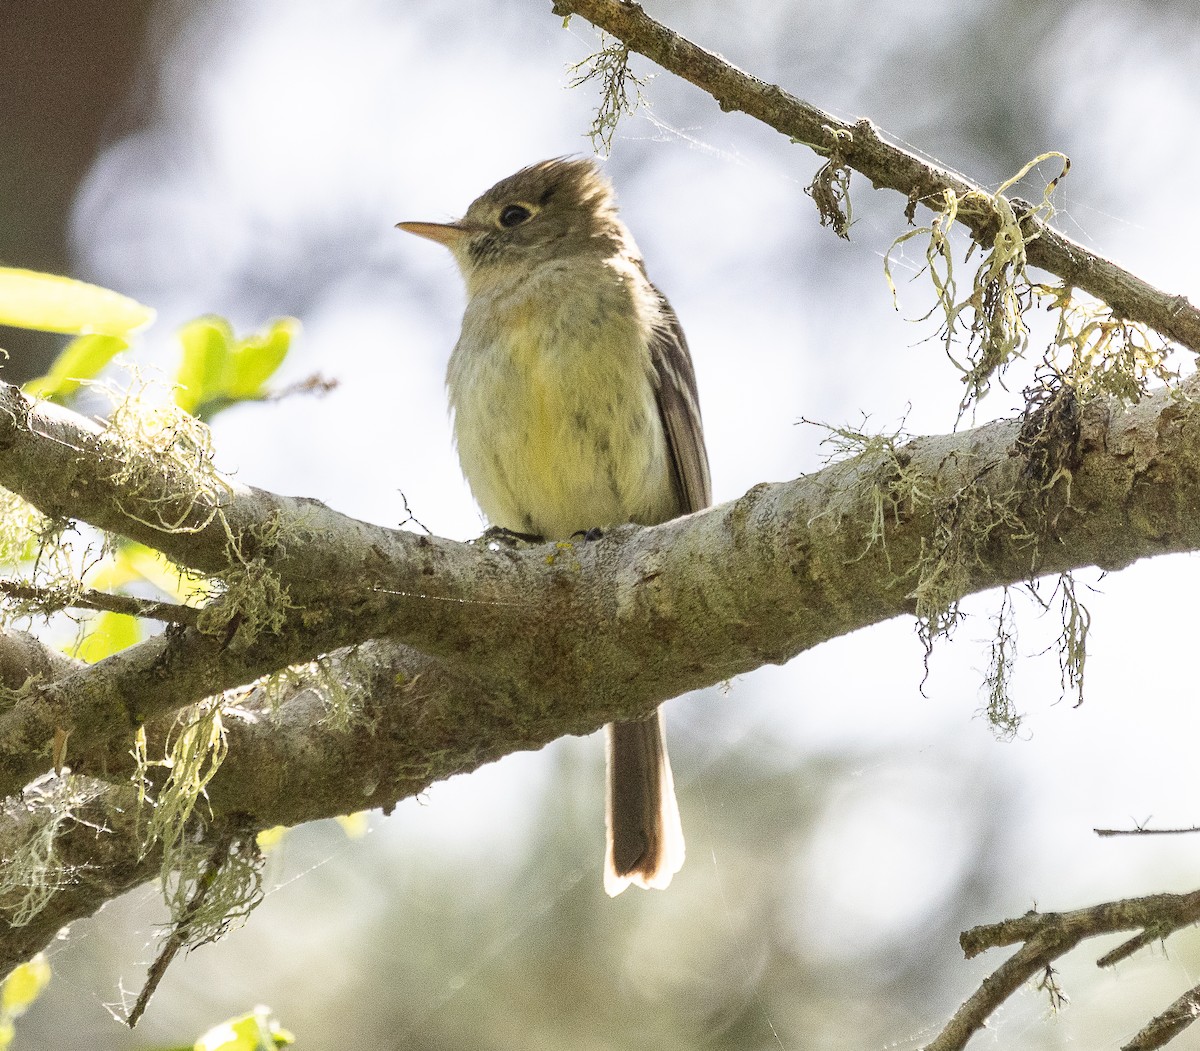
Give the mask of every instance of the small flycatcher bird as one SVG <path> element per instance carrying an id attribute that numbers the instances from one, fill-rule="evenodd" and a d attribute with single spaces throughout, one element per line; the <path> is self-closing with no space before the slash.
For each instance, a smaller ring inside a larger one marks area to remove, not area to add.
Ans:
<path id="1" fill-rule="evenodd" d="M 461 334 L 449 362 L 446 380 L 461 468 L 481 509 L 494 527 L 561 541 L 585 531 L 626 523 L 657 524 L 708 506 L 710 482 L 693 366 L 679 320 L 664 296 L 647 278 L 640 252 L 618 214 L 611 185 L 591 160 L 558 158 L 531 165 L 495 185 L 472 203 L 463 218 L 451 223 L 401 222 L 399 228 L 449 247 L 462 271 L 468 293 Z M 684 841 L 659 712 L 647 720 L 607 725 L 607 838 L 604 887 L 613 896 L 631 884 L 664 889 L 684 862 Z"/>

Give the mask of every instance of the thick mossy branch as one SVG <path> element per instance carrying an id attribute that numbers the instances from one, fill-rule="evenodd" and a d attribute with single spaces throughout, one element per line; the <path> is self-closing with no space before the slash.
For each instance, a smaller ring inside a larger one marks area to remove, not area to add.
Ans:
<path id="1" fill-rule="evenodd" d="M 24 927 L 40 913 L 60 890 L 79 881 L 75 863 L 66 860 L 56 847 L 64 828 L 86 820 L 77 815 L 103 792 L 104 784 L 84 778 L 48 776 L 29 786 L 18 800 L 7 801 L 4 818 L 24 826 L 24 834 L 18 842 L 6 844 L 0 874 L 0 912 L 12 927 Z"/>
<path id="2" fill-rule="evenodd" d="M 153 529 L 168 532 L 200 532 L 220 516 L 223 497 L 229 494 L 226 481 L 214 467 L 211 432 L 205 424 L 162 396 L 155 399 L 156 389 L 149 384 L 138 382 L 128 391 L 112 394 L 114 404 L 101 439 L 111 448 L 114 459 L 109 484 L 127 495 L 126 514 Z"/>
<path id="3" fill-rule="evenodd" d="M 263 635 L 277 634 L 284 629 L 290 612 L 298 608 L 290 599 L 287 586 L 264 558 L 260 557 L 235 566 L 215 576 L 212 585 L 213 598 L 200 612 L 195 623 L 199 632 L 220 640 L 226 646 L 237 651 L 248 649 Z"/>
<path id="4" fill-rule="evenodd" d="M 303 690 L 320 699 L 324 707 L 318 723 L 333 733 L 345 733 L 366 722 L 366 712 L 369 702 L 366 685 L 370 680 L 369 661 L 359 662 L 356 648 L 351 648 L 338 654 L 336 658 L 326 655 L 306 663 L 289 667 L 252 685 L 262 694 L 258 707 L 273 714 L 291 697 Z"/>
<path id="5" fill-rule="evenodd" d="M 1013 478 L 1011 488 L 1003 489 L 991 478 L 998 461 L 966 451 L 955 451 L 931 476 L 903 443 L 902 434 L 871 434 L 851 428 L 831 428 L 826 443 L 850 459 L 848 468 L 858 479 L 822 512 L 822 517 L 851 518 L 865 523 L 864 548 L 855 560 L 863 558 L 878 543 L 897 579 L 909 582 L 911 599 L 928 655 L 934 639 L 948 635 L 959 620 L 958 601 L 972 590 L 971 582 L 996 546 L 1029 548 L 1030 576 L 1036 574 L 1038 534 L 1031 530 L 1021 506 L 1029 499 L 1028 478 L 1041 476 L 1045 468 L 1028 466 L 1023 476 Z M 887 546 L 888 529 L 916 518 L 930 519 L 930 533 L 920 538 L 919 551 L 907 564 L 897 565 Z M 1020 435 L 1011 456 L 1075 459 L 1078 449 L 1053 448 L 1050 434 L 1024 440 Z M 1059 477 L 1044 488 L 1047 496 Z M 862 463 L 873 463 L 872 469 L 863 471 Z"/>
<path id="6" fill-rule="evenodd" d="M 46 743 L 59 728 L 72 730 L 72 748 L 85 753 L 144 721 L 367 638 L 390 634 L 473 676 L 501 697 L 522 696 L 549 732 L 583 732 L 593 720 L 638 714 L 663 699 L 794 654 L 829 637 L 908 610 L 922 617 L 929 638 L 950 628 L 963 594 L 1093 563 L 1108 568 L 1156 552 L 1200 547 L 1195 513 L 1200 406 L 1162 393 L 1127 411 L 1102 400 L 1083 405 L 1052 392 L 1019 421 L 994 423 L 970 432 L 898 442 L 843 431 L 844 441 L 864 443 L 862 455 L 795 482 L 754 490 L 739 501 L 648 530 L 618 529 L 601 541 L 547 560 L 544 549 L 488 549 L 366 526 L 314 505 L 249 491 L 231 494 L 222 511 L 288 590 L 288 615 L 240 639 L 228 618 L 217 633 L 176 629 L 40 689 L 0 715 L 0 785 L 12 791 L 44 769 Z M 57 492 L 58 477 L 38 469 L 14 480 L 21 458 L 0 457 L 0 480 Z M 192 559 L 184 540 L 207 552 L 207 536 L 162 533 L 162 542 Z M 270 523 L 277 521 L 286 543 L 269 542 Z M 79 456 L 67 469 L 77 476 L 88 460 Z M 577 698 L 578 709 L 560 704 L 564 694 Z M 96 515 L 111 523 L 111 507 Z"/>
<path id="7" fill-rule="evenodd" d="M 16 692 L 0 717 L 0 788 L 11 795 L 46 768 L 55 731 L 71 728 L 71 764 L 78 772 L 129 783 L 129 738 L 140 719 L 164 756 L 172 736 L 158 721 L 222 691 L 357 643 L 333 678 L 354 682 L 354 717 L 333 732 L 320 689 L 239 702 L 220 714 L 228 748 L 209 780 L 213 724 L 204 725 L 191 774 L 193 816 L 235 817 L 247 831 L 383 805 L 418 793 L 434 781 L 561 736 L 649 712 L 664 699 L 735 675 L 900 613 L 924 612 L 932 630 L 944 623 L 962 594 L 1093 564 L 1108 568 L 1162 552 L 1200 549 L 1200 380 L 1127 407 L 1103 398 L 1080 403 L 1051 391 L 1022 418 L 942 436 L 876 438 L 845 429 L 838 439 L 864 451 L 808 477 L 753 489 L 739 500 L 653 528 L 622 527 L 593 544 L 507 548 L 396 533 L 343 518 L 319 506 L 229 486 L 221 512 L 287 586 L 293 605 L 281 631 L 262 630 L 242 647 L 192 628 L 172 629 L 90 667 L 41 662 L 52 675 L 29 685 L 6 665 L 5 680 Z M 6 434 L 0 414 L 0 439 L 20 453 L 0 456 L 0 481 L 48 504 L 58 497 L 60 477 L 40 467 L 43 443 L 58 457 L 62 444 L 40 427 Z M 107 524 L 120 521 L 121 494 L 81 484 L 85 505 Z M 159 534 L 185 561 L 209 557 L 209 537 L 204 532 Z M 64 822 L 54 847 L 68 866 L 76 825 Z M 88 476 L 87 447 L 63 464 L 75 479 Z M 268 544 L 264 531 L 277 515 L 287 543 Z M 62 920 L 62 889 L 39 914 Z M 55 409 L 58 435 L 82 425 Z M 128 859 L 141 879 L 162 870 L 143 866 Z M 228 535 L 221 529 L 221 552 L 229 559 Z M 140 514 L 127 528 L 144 529 Z"/>
<path id="8" fill-rule="evenodd" d="M 821 444 L 833 450 L 825 462 L 837 473 L 843 464 L 847 483 L 821 512 L 820 518 L 833 518 L 839 523 L 847 519 L 865 521 L 863 549 L 858 557 L 863 559 L 877 543 L 891 562 L 885 541 L 889 524 L 898 524 L 911 515 L 914 509 L 930 503 L 934 497 L 929 478 L 917 467 L 902 446 L 909 440 L 902 427 L 891 433 L 873 433 L 867 430 L 865 418 L 861 427 L 834 426 L 802 418 L 802 422 L 828 431 Z M 863 495 L 869 509 L 867 515 L 862 515 Z M 863 470 L 866 463 L 876 464 L 873 469 Z"/>
<path id="9" fill-rule="evenodd" d="M 1006 491 L 990 484 L 987 475 L 996 469 L 995 462 L 964 455 L 949 474 L 939 499 L 931 508 L 934 518 L 932 533 L 922 541 L 921 550 L 911 572 L 917 579 L 911 593 L 927 653 L 937 638 L 947 636 L 961 618 L 958 601 L 972 590 L 970 584 L 998 547 L 1026 553 L 1031 577 L 1037 574 L 1038 557 L 1037 536 L 1020 513 L 1022 490 L 1014 486 Z"/>
<path id="10" fill-rule="evenodd" d="M 926 670 L 936 638 L 949 635 L 960 619 L 958 600 L 970 591 L 970 582 L 998 544 L 1028 550 L 1030 583 L 1038 573 L 1040 546 L 1056 538 L 1058 517 L 1070 504 L 1070 483 L 1082 457 L 1080 407 L 1074 389 L 1053 374 L 1042 384 L 1027 391 L 1026 414 L 1009 455 L 1023 464 L 1007 491 L 988 476 L 998 467 L 996 461 L 961 453 L 947 459 L 932 478 L 915 465 L 900 433 L 870 434 L 861 429 L 829 427 L 825 443 L 849 460 L 847 470 L 858 477 L 822 515 L 865 522 L 863 559 L 876 543 L 883 546 L 890 571 L 912 582 L 911 597 L 926 651 Z M 1016 657 L 1016 621 L 1011 596 L 1005 587 L 995 621 L 991 655 L 984 685 L 988 696 L 984 711 L 992 727 L 1003 739 L 1015 735 L 1020 716 L 1010 693 Z M 1064 690 L 1071 689 L 1081 703 L 1089 614 L 1075 596 L 1073 578 L 1064 572 L 1054 593 L 1061 596 L 1062 629 L 1058 642 Z M 887 548 L 888 527 L 918 515 L 932 515 L 932 528 L 909 566 L 898 569 Z M 873 470 L 863 471 L 861 461 L 876 463 Z"/>

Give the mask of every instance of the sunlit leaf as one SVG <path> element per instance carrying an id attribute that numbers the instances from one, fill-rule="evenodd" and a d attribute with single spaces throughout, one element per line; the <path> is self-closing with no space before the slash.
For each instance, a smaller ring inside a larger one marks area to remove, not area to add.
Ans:
<path id="1" fill-rule="evenodd" d="M 211 1029 L 194 1044 L 194 1051 L 271 1051 L 294 1043 L 294 1036 L 286 1030 L 281 1029 L 271 1016 L 268 1008 L 260 1007 L 253 1012 L 224 1022 Z"/>
<path id="2" fill-rule="evenodd" d="M 369 814 L 365 811 L 361 811 L 348 815 L 339 816 L 335 818 L 349 839 L 359 839 L 366 835 L 369 829 Z"/>
<path id="3" fill-rule="evenodd" d="M 181 574 L 181 570 L 159 552 L 142 544 L 128 542 L 120 546 L 117 556 L 117 568 L 149 583 L 176 601 L 183 601 L 194 596 L 200 584 Z"/>
<path id="4" fill-rule="evenodd" d="M 286 826 L 278 825 L 260 831 L 256 837 L 256 844 L 261 851 L 268 852 L 274 849 L 283 839 L 288 830 Z"/>
<path id="5" fill-rule="evenodd" d="M 22 269 L 0 267 L 0 324 L 72 335 L 99 334 L 127 337 L 149 325 L 155 317 L 155 312 L 128 297 L 107 289 L 69 278 Z"/>
<path id="6" fill-rule="evenodd" d="M 225 319 L 213 316 L 205 316 L 186 323 L 177 334 L 183 350 L 183 358 L 176 376 L 175 402 L 184 410 L 194 414 L 201 404 L 212 397 L 218 388 L 233 338 L 232 328 Z"/>
<path id="7" fill-rule="evenodd" d="M 40 952 L 30 960 L 16 967 L 0 985 L 0 1051 L 10 1048 L 15 1036 L 14 1021 L 24 1013 L 42 993 L 51 979 L 51 969 L 44 955 Z"/>
<path id="8" fill-rule="evenodd" d="M 79 388 L 81 381 L 94 378 L 115 355 L 128 348 L 130 342 L 124 337 L 101 334 L 91 334 L 81 336 L 71 341 L 58 356 L 47 374 L 27 382 L 23 388 L 27 393 L 37 397 L 61 400 L 72 394 Z"/>
<path id="9" fill-rule="evenodd" d="M 95 663 L 140 641 L 142 636 L 140 624 L 133 616 L 106 611 L 89 620 L 87 632 L 78 646 L 74 655 L 87 663 Z"/>
<path id="10" fill-rule="evenodd" d="M 174 601 L 181 602 L 193 597 L 202 586 L 199 582 L 182 575 L 180 569 L 159 552 L 145 545 L 130 541 L 119 542 L 108 559 L 90 568 L 83 579 L 88 587 L 110 592 L 119 590 L 134 582 L 150 584 Z"/>
<path id="11" fill-rule="evenodd" d="M 45 988 L 51 978 L 51 969 L 44 955 L 39 953 L 30 960 L 16 967 L 4 981 L 0 989 L 0 1015 L 7 1020 L 19 1017 L 37 998 Z"/>
<path id="12" fill-rule="evenodd" d="M 224 393 L 233 400 L 243 400 L 261 396 L 265 384 L 283 362 L 299 329 L 299 323 L 294 317 L 274 320 L 264 334 L 252 336 L 241 341 L 232 354 L 224 385 Z"/>
<path id="13" fill-rule="evenodd" d="M 262 399 L 266 394 L 266 383 L 283 362 L 299 329 L 299 322 L 292 318 L 277 319 L 262 333 L 237 340 L 229 323 L 224 318 L 208 316 L 193 320 L 181 329 L 179 336 L 183 351 L 183 360 L 177 375 L 176 403 L 190 413 L 206 421 L 223 409 L 242 401 Z"/>
<path id="14" fill-rule="evenodd" d="M 114 554 L 112 558 L 101 563 L 86 574 L 85 581 L 88 587 L 106 591 L 114 591 L 134 581 L 143 580 L 142 576 L 133 566 L 125 554 L 123 545 Z"/>

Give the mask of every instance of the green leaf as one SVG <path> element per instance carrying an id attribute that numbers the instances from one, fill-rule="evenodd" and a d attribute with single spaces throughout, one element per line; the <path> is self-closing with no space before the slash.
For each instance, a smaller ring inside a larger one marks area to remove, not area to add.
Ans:
<path id="1" fill-rule="evenodd" d="M 39 953 L 27 962 L 20 965 L 11 972 L 0 987 L 0 1014 L 5 1020 L 20 1017 L 42 992 L 50 980 L 51 970 L 44 954 Z"/>
<path id="2" fill-rule="evenodd" d="M 265 853 L 267 853 L 276 848 L 282 841 L 289 830 L 286 826 L 276 825 L 258 832 L 255 839 L 257 848 Z"/>
<path id="3" fill-rule="evenodd" d="M 195 414 L 200 405 L 217 394 L 233 335 L 232 327 L 225 319 L 214 316 L 204 316 L 187 323 L 178 332 L 183 351 L 183 358 L 176 376 L 175 402 L 186 411 Z"/>
<path id="4" fill-rule="evenodd" d="M 141 641 L 141 629 L 137 617 L 106 611 L 89 620 L 89 629 L 80 642 L 74 655 L 87 663 L 95 663 Z"/>
<path id="5" fill-rule="evenodd" d="M 265 333 L 253 335 L 239 342 L 230 359 L 224 386 L 226 395 L 235 401 L 261 397 L 267 380 L 271 377 L 283 362 L 300 327 L 299 322 L 293 318 L 284 318 L 273 321 Z"/>
<path id="6" fill-rule="evenodd" d="M 55 360 L 47 374 L 29 381 L 23 387 L 25 392 L 37 397 L 62 401 L 75 392 L 84 380 L 93 379 L 115 355 L 128 348 L 130 342 L 124 337 L 101 334 L 90 334 L 77 337 L 68 344 Z"/>
<path id="7" fill-rule="evenodd" d="M 99 334 L 127 337 L 149 325 L 155 317 L 155 312 L 130 298 L 107 289 L 65 277 L 21 269 L 0 267 L 0 324 L 72 335 Z"/>
<path id="8" fill-rule="evenodd" d="M 265 332 L 237 340 L 228 322 L 221 317 L 206 316 L 187 323 L 178 334 L 183 348 L 183 361 L 177 374 L 176 403 L 186 411 L 206 421 L 224 408 L 241 401 L 262 399 L 266 393 L 265 384 L 283 362 L 299 329 L 299 322 L 292 318 L 276 319 Z"/>
<path id="9" fill-rule="evenodd" d="M 294 1043 L 294 1036 L 278 1026 L 267 1008 L 259 1007 L 253 1012 L 224 1022 L 210 1030 L 195 1043 L 193 1051 L 271 1051 Z"/>
<path id="10" fill-rule="evenodd" d="M 369 830 L 369 814 L 365 811 L 359 811 L 348 815 L 337 816 L 335 820 L 338 822 L 346 836 L 350 839 L 362 839 Z"/>
<path id="11" fill-rule="evenodd" d="M 39 996 L 50 980 L 51 969 L 43 953 L 39 953 L 27 962 L 16 967 L 0 985 L 0 1051 L 9 1048 L 15 1036 L 14 1020 L 22 1015 Z"/>

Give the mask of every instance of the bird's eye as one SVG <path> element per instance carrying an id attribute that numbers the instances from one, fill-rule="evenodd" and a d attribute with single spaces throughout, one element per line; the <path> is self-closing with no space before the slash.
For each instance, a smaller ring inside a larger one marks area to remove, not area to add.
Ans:
<path id="1" fill-rule="evenodd" d="M 504 207 L 499 216 L 499 222 L 502 227 L 511 228 L 520 225 L 529 219 L 533 213 L 527 208 L 518 204 L 511 204 Z"/>

